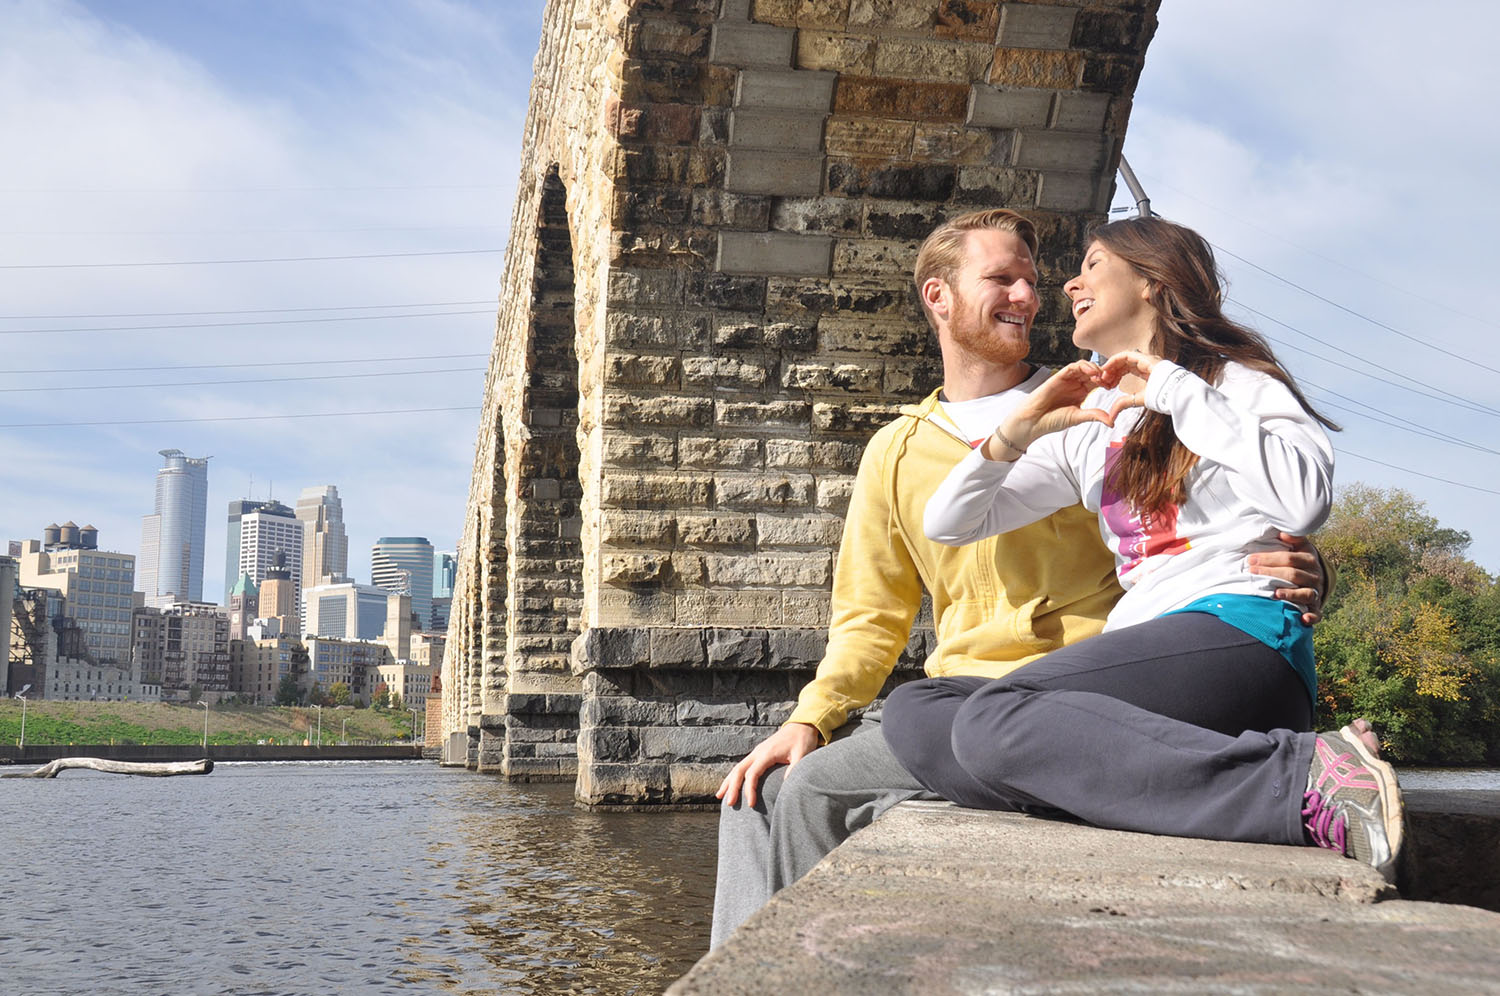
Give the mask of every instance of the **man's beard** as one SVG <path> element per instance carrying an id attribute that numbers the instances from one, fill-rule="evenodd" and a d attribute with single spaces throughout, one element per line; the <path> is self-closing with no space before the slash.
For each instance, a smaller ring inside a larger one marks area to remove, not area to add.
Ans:
<path id="1" fill-rule="evenodd" d="M 967 352 L 989 363 L 999 366 L 1011 366 L 1024 360 L 1029 352 L 1029 328 L 1023 332 L 1023 327 L 1001 326 L 1005 328 L 1014 328 L 1019 338 L 1000 337 L 990 325 L 998 325 L 1002 323 L 989 323 L 961 298 L 955 298 L 955 319 L 949 329 L 954 342 Z"/>

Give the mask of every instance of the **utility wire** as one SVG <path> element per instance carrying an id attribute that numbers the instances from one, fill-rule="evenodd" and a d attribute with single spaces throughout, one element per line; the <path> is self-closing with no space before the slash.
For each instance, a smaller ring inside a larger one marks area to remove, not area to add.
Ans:
<path id="1" fill-rule="evenodd" d="M 1355 355 L 1350 354 L 1352 358 L 1367 365 L 1425 387 L 1442 395 L 1463 407 L 1477 408 L 1487 413 L 1500 415 L 1500 409 L 1495 409 L 1455 394 L 1436 386 L 1411 378 L 1407 374 Z M 1338 346 L 1248 305 L 1238 299 L 1226 299 L 1247 311 L 1297 334 L 1327 347 L 1337 350 Z M 1301 348 L 1289 343 L 1293 349 Z"/>
<path id="2" fill-rule="evenodd" d="M 1500 452 L 1441 432 L 1427 429 L 1400 417 L 1382 418 L 1354 407 L 1320 399 L 1320 404 L 1326 408 L 1347 412 L 1357 417 L 1439 441 L 1493 455 L 1500 456 Z M 1355 402 L 1361 408 L 1370 408 L 1362 403 Z"/>
<path id="3" fill-rule="evenodd" d="M 99 193 L 103 194 L 122 193 L 232 193 L 255 192 L 316 192 L 351 191 L 507 189 L 501 184 L 477 184 L 382 185 L 374 186 L 275 186 L 176 188 L 0 188 L 0 193 Z"/>
<path id="4" fill-rule="evenodd" d="M 446 256 L 502 253 L 503 249 L 483 249 L 379 253 L 347 255 L 204 260 L 49 264 L 0 264 L 0 270 L 24 270 L 146 267 L 296 262 Z"/>
<path id="5" fill-rule="evenodd" d="M 171 382 L 132 384 L 81 385 L 10 388 L 0 388 L 0 393 L 13 393 L 116 390 L 150 388 L 252 384 L 405 376 L 461 372 L 466 373 L 483 372 L 485 368 L 446 368 L 433 370 L 404 370 L 341 374 L 316 375 L 296 377 L 276 377 L 188 382 Z"/>
<path id="6" fill-rule="evenodd" d="M 0 330 L 0 335 L 33 335 L 108 332 L 132 332 L 141 331 L 152 332 L 193 329 L 305 324 L 375 320 L 383 320 L 492 314 L 492 309 L 475 310 L 347 316 L 336 316 L 317 318 L 269 319 L 250 321 L 195 323 L 183 324 L 37 329 Z"/>
<path id="7" fill-rule="evenodd" d="M 0 315 L 0 320 L 13 321 L 32 321 L 133 318 L 182 317 L 283 313 L 302 313 L 328 311 L 379 310 L 409 308 L 465 307 L 495 303 L 491 301 L 459 301 L 455 302 L 434 302 L 348 306 L 332 306 L 227 310 L 135 313 L 25 315 Z"/>
<path id="8" fill-rule="evenodd" d="M 5 374 L 64 374 L 106 372 L 135 372 L 175 370 L 231 369 L 290 366 L 306 366 L 311 364 L 334 365 L 369 363 L 404 362 L 481 358 L 488 357 L 488 353 L 448 354 L 400 357 L 377 357 L 350 359 L 332 359 L 283 361 L 225 364 L 166 365 L 126 367 L 77 367 L 46 369 L 4 370 Z"/>
<path id="9" fill-rule="evenodd" d="M 479 408 L 471 406 L 452 407 L 334 412 L 241 416 L 200 417 L 169 419 L 152 419 L 0 424 L 0 429 L 121 425 L 171 424 L 250 421 L 289 419 L 343 417 L 470 411 L 477 412 Z"/>
<path id="10" fill-rule="evenodd" d="M 1489 366 L 1478 361 L 1472 356 L 1459 353 L 1420 338 L 1379 320 L 1363 314 L 1277 274 L 1216 244 L 1211 243 L 1216 250 L 1282 283 L 1354 317 L 1420 345 L 1490 372 L 1500 373 L 1500 367 Z"/>
<path id="11" fill-rule="evenodd" d="M 1500 490 L 1483 487 L 1423 473 L 1404 466 L 1390 463 L 1339 448 L 1337 453 L 1341 456 L 1351 456 L 1371 463 L 1417 476 L 1426 479 L 1484 493 L 1500 495 Z"/>

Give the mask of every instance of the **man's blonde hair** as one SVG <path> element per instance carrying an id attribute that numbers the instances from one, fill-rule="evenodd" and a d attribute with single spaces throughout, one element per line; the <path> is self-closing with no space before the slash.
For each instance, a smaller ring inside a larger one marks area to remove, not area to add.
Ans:
<path id="1" fill-rule="evenodd" d="M 921 289 L 928 279 L 935 277 L 951 282 L 966 258 L 966 239 L 969 232 L 980 230 L 998 230 L 1012 233 L 1026 244 L 1034 260 L 1038 251 L 1038 238 L 1032 222 L 1016 212 L 1000 208 L 965 213 L 945 222 L 928 235 L 920 247 L 914 270 L 915 283 L 921 300 Z M 922 307 L 926 311 L 925 299 Z"/>

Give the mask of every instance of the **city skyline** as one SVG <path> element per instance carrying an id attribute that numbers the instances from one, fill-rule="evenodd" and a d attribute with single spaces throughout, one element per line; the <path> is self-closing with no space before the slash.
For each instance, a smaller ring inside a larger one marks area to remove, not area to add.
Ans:
<path id="1" fill-rule="evenodd" d="M 137 553 L 143 474 L 162 447 L 214 454 L 208 504 L 273 497 L 293 505 L 301 487 L 336 481 L 344 501 L 351 560 L 361 561 L 379 535 L 425 535 L 440 549 L 455 548 L 463 513 L 542 5 L 389 0 L 375 18 L 347 5 L 278 3 L 274 18 L 247 0 L 202 5 L 61 0 L 0 5 L 0 53 L 14 69 L 0 84 L 0 128 L 30 137 L 0 163 L 0 293 L 11 305 L 0 326 L 8 366 L 0 380 L 0 461 L 27 471 L 0 481 L 0 530 L 8 538 L 31 536 L 61 515 L 92 522 L 125 553 Z M 1124 150 L 1159 212 L 1198 228 L 1219 247 L 1234 313 L 1264 331 L 1320 407 L 1340 422 L 1338 481 L 1408 489 L 1444 526 L 1473 534 L 1470 557 L 1500 573 L 1500 523 L 1488 514 L 1497 486 L 1488 320 L 1458 298 L 1484 274 L 1498 208 L 1480 195 L 1498 137 L 1458 117 L 1500 72 L 1480 46 L 1500 11 L 1465 10 L 1466 31 L 1455 35 L 1441 18 L 1410 18 L 1384 0 L 1347 12 L 1274 0 L 1258 5 L 1165 4 L 1134 102 Z M 1398 63 L 1461 67 L 1412 80 L 1387 68 Z M 224 549 L 224 521 L 213 514 L 205 547 Z M 219 571 L 211 568 L 202 597 L 223 599 Z M 352 577 L 369 578 L 367 562 L 349 563 Z"/>

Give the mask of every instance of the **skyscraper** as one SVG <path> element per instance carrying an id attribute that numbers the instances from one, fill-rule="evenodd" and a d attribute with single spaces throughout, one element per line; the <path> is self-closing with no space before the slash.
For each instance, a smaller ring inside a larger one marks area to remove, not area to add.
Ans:
<path id="1" fill-rule="evenodd" d="M 316 586 L 327 583 L 327 579 L 341 580 L 347 576 L 347 537 L 344 529 L 341 500 L 335 485 L 323 485 L 303 489 L 296 506 L 296 517 L 304 526 L 301 590 L 306 591 Z"/>
<path id="2" fill-rule="evenodd" d="M 224 568 L 224 588 L 226 605 L 232 590 L 241 576 L 240 557 L 241 524 L 243 516 L 271 504 L 271 500 L 238 499 L 229 502 L 226 536 L 226 552 Z"/>
<path id="3" fill-rule="evenodd" d="M 430 624 L 433 587 L 434 548 L 425 537 L 382 537 L 372 546 L 372 584 L 388 591 L 411 595 L 411 612 L 417 616 L 419 626 L 425 628 Z"/>
<path id="4" fill-rule="evenodd" d="M 275 564 L 278 553 L 284 554 L 284 566 L 293 587 L 292 615 L 300 616 L 301 574 L 303 555 L 303 525 L 288 506 L 273 501 L 242 516 L 241 523 L 239 569 L 241 574 L 248 574 L 259 588 L 260 615 L 268 618 L 267 594 L 263 584 Z"/>
<path id="5" fill-rule="evenodd" d="M 175 449 L 159 451 L 165 462 L 156 475 L 154 513 L 143 517 L 141 549 L 137 562 L 137 581 L 148 605 L 158 607 L 181 601 L 201 601 L 206 527 L 208 457 L 192 458 Z"/>

